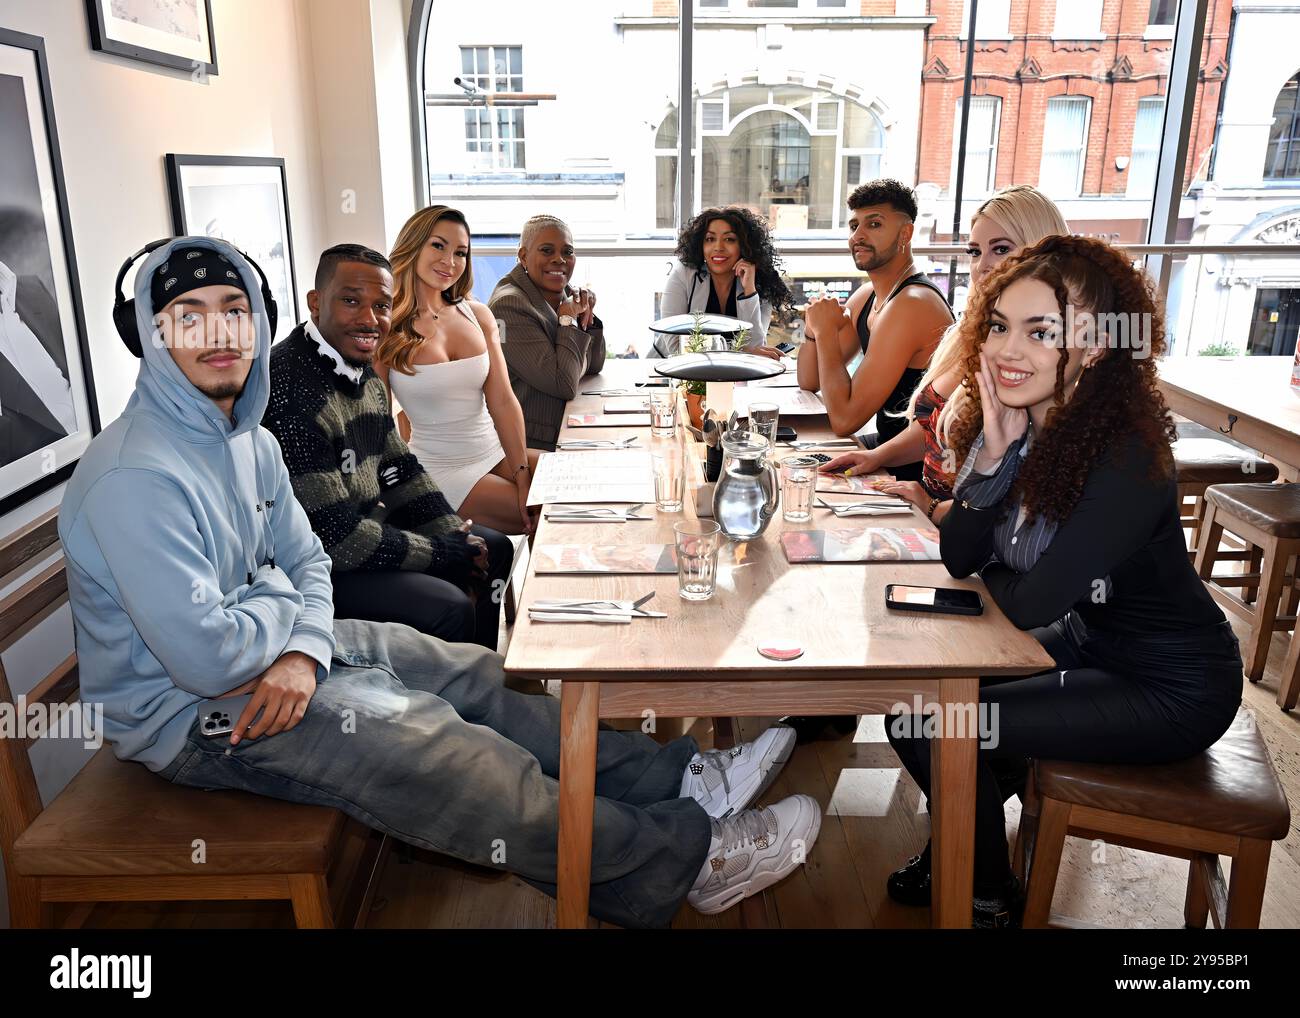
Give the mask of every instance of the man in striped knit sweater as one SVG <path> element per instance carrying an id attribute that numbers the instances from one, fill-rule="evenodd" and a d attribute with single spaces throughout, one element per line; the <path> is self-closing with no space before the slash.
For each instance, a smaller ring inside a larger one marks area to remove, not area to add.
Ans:
<path id="1" fill-rule="evenodd" d="M 312 316 L 271 351 L 271 394 L 263 424 L 278 438 L 296 495 L 332 562 L 335 611 L 338 617 L 403 623 L 451 642 L 472 642 L 496 649 L 501 601 L 513 558 L 513 545 L 504 534 L 460 520 L 396 430 L 385 386 L 369 365 L 374 350 L 389 328 L 393 283 L 387 258 L 359 245 L 338 245 L 322 254 L 308 305 Z"/>

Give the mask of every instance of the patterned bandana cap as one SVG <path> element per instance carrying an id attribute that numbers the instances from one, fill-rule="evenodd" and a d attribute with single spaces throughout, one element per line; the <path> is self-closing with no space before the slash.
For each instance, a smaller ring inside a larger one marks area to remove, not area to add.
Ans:
<path id="1" fill-rule="evenodd" d="M 203 287 L 217 285 L 230 285 L 248 294 L 248 290 L 239 272 L 225 256 L 211 248 L 176 248 L 155 273 L 150 285 L 151 301 L 155 314 L 184 293 Z"/>

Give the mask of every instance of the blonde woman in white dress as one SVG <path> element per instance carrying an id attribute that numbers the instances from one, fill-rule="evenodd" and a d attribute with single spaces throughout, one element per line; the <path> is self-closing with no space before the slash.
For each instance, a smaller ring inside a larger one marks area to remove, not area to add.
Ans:
<path id="1" fill-rule="evenodd" d="M 468 298 L 472 287 L 470 233 L 462 213 L 445 206 L 433 206 L 417 212 L 404 224 L 391 254 L 395 288 L 392 330 L 376 351 L 375 365 L 409 422 L 408 445 L 460 516 L 507 534 L 532 533 L 533 521 L 527 506 L 528 490 L 539 453 L 526 448 L 524 416 L 510 383 L 495 323 L 487 307 Z"/>

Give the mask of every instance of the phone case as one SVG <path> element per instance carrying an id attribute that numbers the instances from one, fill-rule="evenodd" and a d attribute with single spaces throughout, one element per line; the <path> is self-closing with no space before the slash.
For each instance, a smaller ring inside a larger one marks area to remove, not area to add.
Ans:
<path id="1" fill-rule="evenodd" d="M 199 732 L 206 737 L 213 737 L 230 734 L 243 711 L 254 695 L 250 693 L 234 697 L 206 700 L 199 704 Z"/>

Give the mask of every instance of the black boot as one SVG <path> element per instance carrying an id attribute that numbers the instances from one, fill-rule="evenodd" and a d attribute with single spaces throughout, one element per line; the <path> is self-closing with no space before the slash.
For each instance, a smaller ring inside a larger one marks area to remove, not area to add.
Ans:
<path id="1" fill-rule="evenodd" d="M 973 890 L 973 912 L 972 929 L 1020 928 L 1024 904 L 1023 891 L 1017 878 L 1013 874 L 1003 884 L 991 886 L 976 885 Z"/>
<path id="2" fill-rule="evenodd" d="M 891 873 L 887 880 L 887 893 L 891 899 L 901 904 L 916 906 L 928 906 L 931 901 L 931 846 L 928 841 L 921 854 L 913 857 L 901 868 Z"/>
<path id="3" fill-rule="evenodd" d="M 789 716 L 781 718 L 778 723 L 787 725 L 796 731 L 796 742 L 801 745 L 830 736 L 856 733 L 858 717 L 854 715 L 847 716 Z"/>

